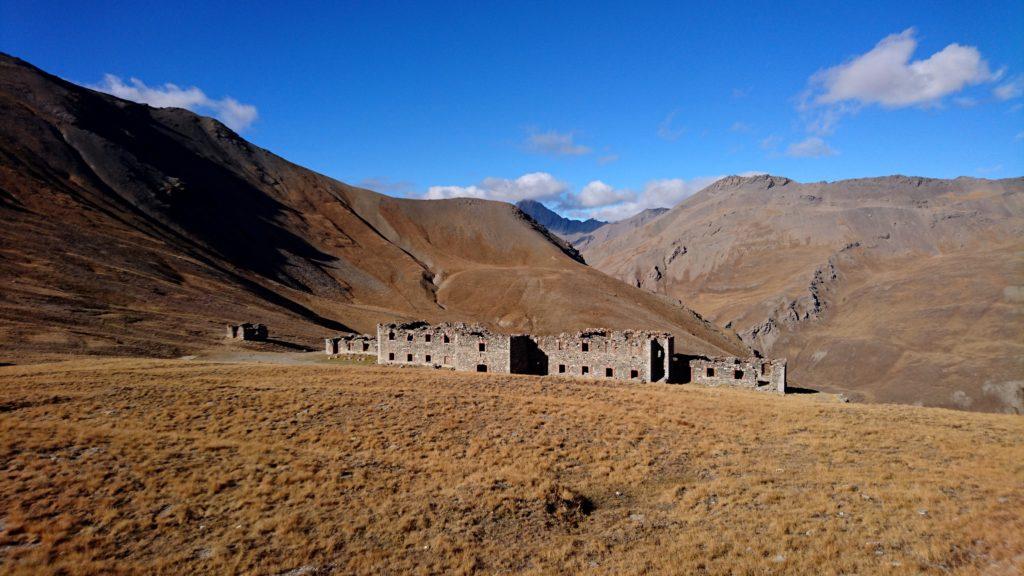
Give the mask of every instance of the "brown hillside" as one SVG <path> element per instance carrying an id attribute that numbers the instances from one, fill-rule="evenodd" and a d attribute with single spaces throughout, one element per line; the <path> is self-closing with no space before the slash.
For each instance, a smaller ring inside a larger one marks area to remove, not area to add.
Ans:
<path id="1" fill-rule="evenodd" d="M 583 247 L 587 263 L 635 285 L 674 297 L 720 324 L 733 326 L 752 345 L 775 356 L 788 356 L 792 381 L 847 393 L 855 398 L 987 410 L 1024 411 L 1024 179 L 990 180 L 963 178 L 952 180 L 894 177 L 802 184 L 778 176 L 724 178 L 643 227 L 607 241 Z"/>
<path id="2" fill-rule="evenodd" d="M 897 406 L 868 406 L 823 402 L 820 395 L 778 397 L 749 391 L 364 366 L 222 364 L 169 360 L 90 358 L 66 362 L 0 367 L 0 542 L 0 572 L 7 574 L 620 574 L 1011 575 L 1024 568 L 1024 418 Z"/>
<path id="3" fill-rule="evenodd" d="M 423 201 L 394 199 L 338 182 L 295 165 L 249 143 L 218 122 L 180 109 L 155 109 L 85 89 L 53 77 L 17 59 L 0 55 L 0 266 L 0 343 L 6 348 L 35 351 L 175 355 L 216 343 L 225 321 L 254 320 L 270 324 L 272 336 L 292 344 L 315 345 L 321 336 L 342 330 L 368 331 L 378 321 L 405 318 L 472 320 L 508 330 L 561 331 L 595 325 L 672 330 L 689 350 L 743 352 L 743 343 L 675 303 L 624 284 L 578 262 L 574 251 L 508 204 L 475 200 Z"/>

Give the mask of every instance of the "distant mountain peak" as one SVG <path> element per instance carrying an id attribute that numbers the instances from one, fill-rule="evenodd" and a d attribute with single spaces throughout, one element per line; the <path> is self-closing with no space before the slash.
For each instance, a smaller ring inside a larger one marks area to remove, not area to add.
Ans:
<path id="1" fill-rule="evenodd" d="M 541 202 L 534 200 L 520 200 L 515 206 L 553 233 L 561 235 L 588 233 L 608 223 L 597 219 L 578 220 L 566 218 L 549 209 Z"/>

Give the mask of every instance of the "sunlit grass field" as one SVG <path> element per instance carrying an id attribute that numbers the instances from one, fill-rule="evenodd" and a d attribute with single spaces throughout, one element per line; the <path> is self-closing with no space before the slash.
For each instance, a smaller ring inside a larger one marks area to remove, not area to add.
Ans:
<path id="1" fill-rule="evenodd" d="M 1024 418 L 899 406 L 838 404 L 813 395 L 784 397 L 690 386 L 615 384 L 553 378 L 471 374 L 333 363 L 291 366 L 126 359 L 81 359 L 67 362 L 0 367 L 0 573 L 29 574 L 143 573 L 372 574 L 438 573 L 905 574 L 1017 574 L 1024 566 Z"/>

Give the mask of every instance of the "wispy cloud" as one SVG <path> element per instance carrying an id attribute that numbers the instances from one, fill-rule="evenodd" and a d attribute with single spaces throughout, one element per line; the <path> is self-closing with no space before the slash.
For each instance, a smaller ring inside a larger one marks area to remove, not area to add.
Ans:
<path id="1" fill-rule="evenodd" d="M 657 132 L 658 137 L 664 140 L 671 141 L 677 140 L 686 131 L 685 127 L 676 127 L 674 124 L 676 117 L 680 111 L 678 108 L 668 113 L 664 119 L 659 124 Z"/>
<path id="2" fill-rule="evenodd" d="M 772 134 L 760 140 L 759 144 L 762 149 L 769 151 L 775 151 L 779 147 L 782 142 L 782 138 L 774 134 Z"/>
<path id="3" fill-rule="evenodd" d="M 570 132 L 563 133 L 553 130 L 543 132 L 530 131 L 524 143 L 524 147 L 531 152 L 560 156 L 576 156 L 589 154 L 593 151 L 590 147 L 576 143 L 574 139 L 574 133 Z"/>
<path id="4" fill-rule="evenodd" d="M 993 91 L 994 96 L 998 99 L 1004 101 L 1021 97 L 1024 93 L 1024 76 L 1019 75 L 1003 84 L 996 87 Z"/>
<path id="5" fill-rule="evenodd" d="M 126 84 L 118 75 L 106 74 L 100 83 L 88 87 L 125 99 L 158 107 L 175 107 L 188 109 L 196 113 L 213 115 L 234 131 L 243 131 L 258 119 L 258 111 L 254 105 L 241 103 L 229 96 L 219 99 L 210 98 L 202 90 L 195 86 L 183 88 L 171 83 L 167 83 L 160 86 L 149 86 L 137 78 L 130 78 Z"/>
<path id="6" fill-rule="evenodd" d="M 395 181 L 385 177 L 369 177 L 362 180 L 355 185 L 359 187 L 390 195 L 408 195 L 414 191 L 414 183 L 406 181 Z"/>
<path id="7" fill-rule="evenodd" d="M 787 156 L 805 158 L 811 158 L 831 156 L 838 153 L 828 145 L 825 141 L 818 137 L 813 136 L 801 141 L 788 146 L 785 153 Z"/>
<path id="8" fill-rule="evenodd" d="M 599 165 L 607 165 L 615 162 L 619 160 L 620 156 L 614 153 L 609 153 L 609 154 L 599 157 L 597 161 Z"/>
<path id="9" fill-rule="evenodd" d="M 740 121 L 735 121 L 730 127 L 730 131 L 734 132 L 743 133 L 748 133 L 752 132 L 753 128 L 751 125 Z"/>

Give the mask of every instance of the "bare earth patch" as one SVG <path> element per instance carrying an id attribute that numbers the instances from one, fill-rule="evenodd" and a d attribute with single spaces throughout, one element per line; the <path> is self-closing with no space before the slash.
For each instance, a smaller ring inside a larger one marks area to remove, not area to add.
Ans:
<path id="1" fill-rule="evenodd" d="M 810 396 L 778 398 L 754 393 L 686 386 L 589 383 L 565 379 L 473 374 L 351 365 L 216 364 L 198 361 L 87 359 L 0 368 L 0 573 L 172 573 L 576 573 L 1015 574 L 1024 566 L 1024 423 L 1020 417 L 897 406 L 824 403 Z"/>

